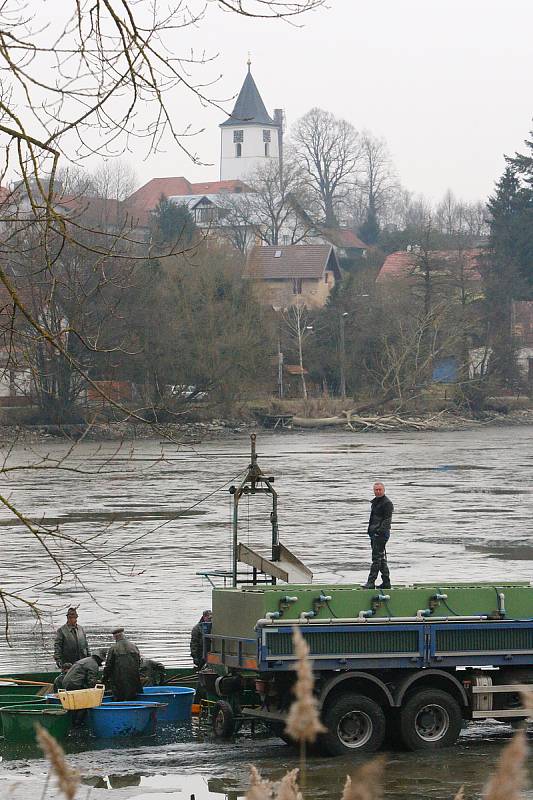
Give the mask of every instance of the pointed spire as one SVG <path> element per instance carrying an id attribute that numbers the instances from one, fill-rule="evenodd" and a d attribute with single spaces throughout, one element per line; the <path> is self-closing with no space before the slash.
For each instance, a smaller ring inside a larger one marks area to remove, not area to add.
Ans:
<path id="1" fill-rule="evenodd" d="M 228 119 L 221 123 L 221 126 L 229 126 L 253 124 L 264 125 L 274 125 L 275 123 L 269 115 L 264 104 L 251 73 L 251 59 L 249 53 L 247 62 L 248 70 L 246 76 L 232 112 Z"/>
<path id="2" fill-rule="evenodd" d="M 251 54 L 249 50 L 248 52 L 248 58 L 247 62 L 248 72 L 249 74 L 251 71 Z"/>

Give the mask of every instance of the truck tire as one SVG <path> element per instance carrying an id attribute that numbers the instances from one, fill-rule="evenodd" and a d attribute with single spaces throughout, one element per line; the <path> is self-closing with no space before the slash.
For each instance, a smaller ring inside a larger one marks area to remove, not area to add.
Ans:
<path id="1" fill-rule="evenodd" d="M 410 697 L 400 711 L 400 733 L 405 746 L 410 750 L 432 750 L 451 746 L 458 738 L 462 725 L 462 715 L 457 701 L 447 692 L 435 689 L 421 691 Z"/>
<path id="2" fill-rule="evenodd" d="M 235 731 L 235 718 L 233 710 L 229 703 L 221 700 L 215 703 L 212 713 L 212 727 L 215 737 L 221 739 L 227 739 L 231 737 Z"/>
<path id="3" fill-rule="evenodd" d="M 320 736 L 320 746 L 330 755 L 344 755 L 356 752 L 374 752 L 380 748 L 384 740 L 386 729 L 385 715 L 379 704 L 370 698 L 354 693 L 345 693 L 335 698 L 326 709 L 323 715 L 323 722 L 328 731 Z"/>

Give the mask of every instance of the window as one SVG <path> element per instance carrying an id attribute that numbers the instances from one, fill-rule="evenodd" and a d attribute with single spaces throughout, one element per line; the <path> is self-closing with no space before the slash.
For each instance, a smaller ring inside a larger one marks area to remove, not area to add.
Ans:
<path id="1" fill-rule="evenodd" d="M 267 141 L 264 145 L 264 153 L 265 157 L 269 157 L 269 148 L 270 146 L 268 142 Z"/>
<path id="2" fill-rule="evenodd" d="M 263 142 L 266 143 L 270 143 L 271 141 L 271 131 L 269 130 L 265 130 L 264 128 L 263 133 Z"/>
<path id="3" fill-rule="evenodd" d="M 204 206 L 195 209 L 195 221 L 201 223 L 209 223 L 217 219 L 217 209 L 212 206 Z"/>
<path id="4" fill-rule="evenodd" d="M 298 294 L 298 295 L 302 293 L 302 279 L 300 278 L 293 278 L 293 294 Z"/>
<path id="5" fill-rule="evenodd" d="M 239 158 L 242 156 L 242 145 L 241 143 L 237 143 L 235 146 L 235 155 L 238 159 Z"/>
<path id="6" fill-rule="evenodd" d="M 236 143 L 243 143 L 243 135 L 244 131 L 242 129 L 240 130 L 234 130 L 233 133 L 233 142 Z"/>

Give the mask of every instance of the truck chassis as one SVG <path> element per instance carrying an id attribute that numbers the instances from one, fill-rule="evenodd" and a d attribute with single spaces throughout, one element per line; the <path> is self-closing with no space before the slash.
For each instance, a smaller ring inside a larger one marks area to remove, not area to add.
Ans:
<path id="1" fill-rule="evenodd" d="M 524 721 L 529 716 L 520 694 L 533 684 L 533 620 L 454 621 L 453 617 L 412 622 L 377 620 L 345 622 L 260 621 L 255 639 L 206 634 L 206 670 L 200 674 L 201 683 L 216 703 L 213 714 L 214 733 L 224 737 L 234 734 L 235 718 L 261 720 L 286 741 L 285 719 L 292 700 L 295 658 L 292 649 L 292 627 L 298 624 L 310 648 L 318 706 L 327 732 L 319 737 L 319 748 L 330 755 L 379 750 L 385 742 L 398 743 L 412 750 L 429 750 L 453 745 L 466 722 L 481 719 Z"/>

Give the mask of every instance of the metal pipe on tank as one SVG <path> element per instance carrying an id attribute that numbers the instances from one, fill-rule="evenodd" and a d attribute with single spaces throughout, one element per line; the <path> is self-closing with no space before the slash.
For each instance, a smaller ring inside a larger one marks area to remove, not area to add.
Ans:
<path id="1" fill-rule="evenodd" d="M 256 622 L 255 628 L 271 626 L 280 627 L 299 625 L 321 625 L 352 624 L 364 622 L 368 624 L 405 623 L 418 623 L 422 622 L 426 623 L 443 622 L 463 622 L 484 621 L 488 619 L 488 615 L 473 615 L 469 616 L 459 616 L 423 617 L 412 616 L 398 617 L 378 617 L 374 616 L 371 618 L 361 616 L 349 618 L 329 618 L 313 619 L 300 617 L 291 619 L 285 618 L 281 621 L 264 618 L 260 619 Z"/>

